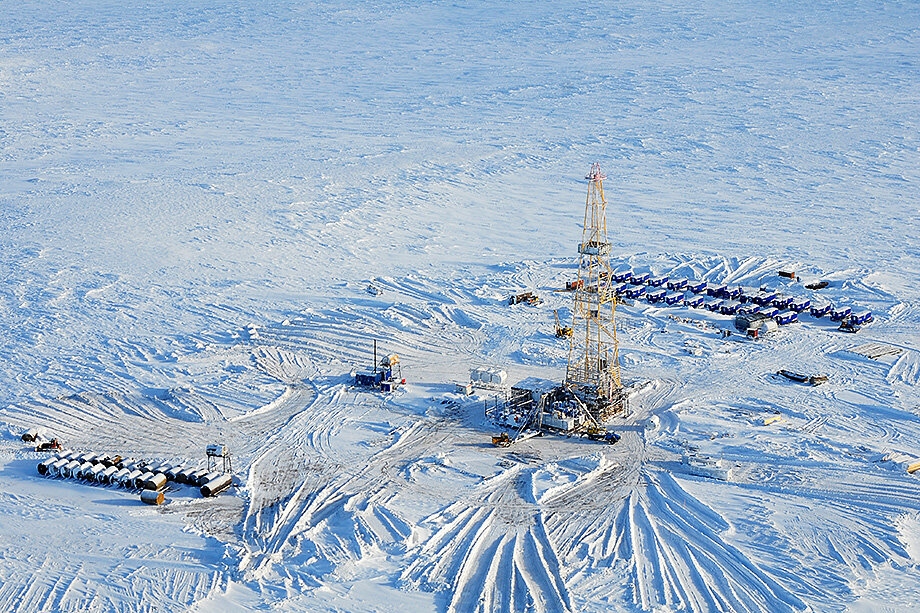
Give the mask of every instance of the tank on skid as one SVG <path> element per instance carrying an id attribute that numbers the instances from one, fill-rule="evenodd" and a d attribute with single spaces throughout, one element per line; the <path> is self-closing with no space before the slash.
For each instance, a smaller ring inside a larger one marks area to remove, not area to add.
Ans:
<path id="1" fill-rule="evenodd" d="M 163 491 L 146 489 L 140 493 L 140 497 L 141 501 L 147 504 L 154 505 L 161 505 L 164 501 L 164 496 Z"/>
<path id="2" fill-rule="evenodd" d="M 142 488 L 148 490 L 159 490 L 165 487 L 167 482 L 166 476 L 162 473 L 155 473 L 142 481 Z"/>
<path id="3" fill-rule="evenodd" d="M 55 461 L 53 458 L 48 458 L 38 464 L 37 469 L 38 474 L 44 476 L 48 475 L 50 467 Z"/>
<path id="4" fill-rule="evenodd" d="M 222 474 L 217 477 L 205 483 L 201 486 L 200 491 L 203 497 L 209 497 L 214 496 L 227 489 L 232 485 L 232 476 L 228 474 Z"/>
<path id="5" fill-rule="evenodd" d="M 61 476 L 67 478 L 74 478 L 76 472 L 81 464 L 78 460 L 70 460 L 61 470 Z"/>

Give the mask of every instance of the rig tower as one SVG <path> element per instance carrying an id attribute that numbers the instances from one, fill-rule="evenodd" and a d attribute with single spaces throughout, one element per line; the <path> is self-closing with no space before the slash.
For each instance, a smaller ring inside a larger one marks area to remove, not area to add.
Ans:
<path id="1" fill-rule="evenodd" d="M 606 177 L 601 173 L 599 164 L 595 163 L 587 175 L 588 187 L 582 241 L 579 245 L 579 270 L 574 297 L 573 318 L 566 375 L 564 387 L 573 393 L 593 422 L 601 424 L 613 415 L 626 409 L 626 396 L 620 379 L 615 317 L 616 300 L 611 287 L 612 277 L 609 261 L 610 247 L 607 234 L 606 217 L 606 202 L 603 190 L 603 181 Z"/>

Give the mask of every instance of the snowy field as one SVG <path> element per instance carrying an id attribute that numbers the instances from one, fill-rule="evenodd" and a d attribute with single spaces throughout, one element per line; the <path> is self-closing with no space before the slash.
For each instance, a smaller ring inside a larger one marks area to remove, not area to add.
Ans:
<path id="1" fill-rule="evenodd" d="M 906 611 L 920 603 L 920 478 L 905 471 L 920 450 L 920 10 L 911 2 L 708 3 L 151 3 L 144 2 L 7 3 L 0 12 L 0 528 L 0 611 Z M 472 366 L 503 366 L 512 378 L 563 378 L 568 347 L 553 335 L 553 309 L 570 318 L 571 295 L 552 292 L 575 277 L 588 169 L 597 160 L 605 171 L 614 267 L 756 287 L 872 310 L 875 320 L 854 336 L 809 315 L 756 343 L 722 335 L 732 317 L 638 300 L 617 309 L 622 375 L 631 388 L 631 416 L 610 421 L 623 439 L 613 446 L 551 435 L 493 448 L 480 397 L 453 394 Z M 144 506 L 132 491 L 37 476 L 37 454 L 18 437 L 41 424 L 74 449 L 202 465 L 207 443 L 227 442 L 240 485 L 213 500 L 176 486 L 161 507 Z M 401 355 L 408 387 L 388 396 L 353 389 L 349 372 L 370 367 L 373 340 Z M 731 482 L 692 476 L 680 459 L 688 450 L 734 466 Z M 779 368 L 829 375 L 815 388 L 776 377 Z M 815 293 L 776 275 L 783 268 L 830 285 Z M 546 299 L 541 306 L 507 305 L 507 295 L 530 289 Z M 874 360 L 853 349 L 879 343 L 893 352 Z"/>

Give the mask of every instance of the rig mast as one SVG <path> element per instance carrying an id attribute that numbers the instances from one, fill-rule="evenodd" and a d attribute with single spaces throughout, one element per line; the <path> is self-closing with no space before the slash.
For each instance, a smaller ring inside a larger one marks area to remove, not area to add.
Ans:
<path id="1" fill-rule="evenodd" d="M 611 287 L 612 277 L 609 261 L 610 247 L 607 234 L 606 217 L 606 202 L 603 190 L 603 181 L 606 177 L 601 173 L 599 164 L 595 163 L 586 177 L 589 183 L 584 220 L 583 238 L 579 246 L 579 272 L 574 297 L 573 319 L 566 376 L 564 387 L 571 391 L 581 402 L 594 422 L 600 423 L 626 408 L 626 396 L 620 378 L 615 317 L 616 300 Z"/>

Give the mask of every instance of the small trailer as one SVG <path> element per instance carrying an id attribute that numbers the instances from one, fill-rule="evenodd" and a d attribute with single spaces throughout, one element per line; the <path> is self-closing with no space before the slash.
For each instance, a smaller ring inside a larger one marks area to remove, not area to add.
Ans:
<path id="1" fill-rule="evenodd" d="M 773 306 L 779 309 L 785 309 L 789 307 L 793 302 L 794 298 L 790 296 L 780 295 L 771 302 Z"/>
<path id="2" fill-rule="evenodd" d="M 850 317 L 851 321 L 857 325 L 861 325 L 869 323 L 874 320 L 871 312 L 867 310 L 861 310 L 851 313 Z"/>
<path id="3" fill-rule="evenodd" d="M 708 287 L 708 283 L 704 281 L 697 282 L 688 282 L 688 289 L 695 294 L 699 294 L 707 292 Z"/>
<path id="4" fill-rule="evenodd" d="M 738 315 L 752 315 L 756 313 L 759 307 L 750 303 L 746 303 L 738 307 L 737 312 Z"/>
<path id="5" fill-rule="evenodd" d="M 742 305 L 739 301 L 727 300 L 722 303 L 720 307 L 719 312 L 725 315 L 733 315 L 738 312 L 738 308 Z"/>
<path id="6" fill-rule="evenodd" d="M 757 304 L 762 306 L 771 305 L 775 299 L 779 297 L 778 293 L 770 291 L 765 292 L 761 292 L 759 295 L 755 296 L 753 301 Z"/>
<path id="7" fill-rule="evenodd" d="M 743 303 L 747 304 L 755 302 L 755 298 L 759 295 L 759 290 L 751 288 L 743 288 L 742 292 L 738 299 Z"/>
<path id="8" fill-rule="evenodd" d="M 652 287 L 661 287 L 666 285 L 669 280 L 669 276 L 663 275 L 661 276 L 651 277 L 648 281 L 648 285 Z"/>
<path id="9" fill-rule="evenodd" d="M 679 293 L 669 293 L 665 295 L 664 300 L 665 303 L 670 306 L 671 305 L 680 304 L 683 299 L 683 295 Z"/>
<path id="10" fill-rule="evenodd" d="M 655 303 L 663 301 L 665 296 L 667 292 L 665 289 L 655 289 L 657 290 L 648 291 L 646 295 L 646 300 L 650 303 Z"/>
<path id="11" fill-rule="evenodd" d="M 797 321 L 798 317 L 796 312 L 786 310 L 788 311 L 783 311 L 774 316 L 775 321 L 780 325 L 784 325 L 792 323 Z"/>
<path id="12" fill-rule="evenodd" d="M 811 305 L 811 301 L 807 298 L 796 298 L 790 303 L 789 308 L 797 313 L 801 313 L 808 310 Z"/>
<path id="13" fill-rule="evenodd" d="M 643 286 L 634 286 L 629 289 L 625 294 L 627 298 L 634 299 L 638 299 L 646 293 L 646 288 Z"/>
<path id="14" fill-rule="evenodd" d="M 722 297 L 731 300 L 740 300 L 740 298 L 743 293 L 743 288 L 739 286 L 731 287 L 727 287 L 722 293 Z"/>
<path id="15" fill-rule="evenodd" d="M 613 288 L 614 296 L 620 296 L 625 295 L 628 291 L 631 286 L 627 283 L 620 283 Z"/>
<path id="16" fill-rule="evenodd" d="M 720 299 L 713 298 L 705 301 L 703 306 L 708 310 L 712 312 L 720 312 L 721 306 L 724 301 Z"/>
<path id="17" fill-rule="evenodd" d="M 825 303 L 820 304 L 812 305 L 810 309 L 810 313 L 812 317 L 819 318 L 830 313 L 833 308 L 831 304 Z"/>
<path id="18" fill-rule="evenodd" d="M 627 270 L 625 271 L 617 271 L 612 273 L 611 278 L 613 282 L 620 283 L 630 280 L 633 274 L 632 270 Z"/>
<path id="19" fill-rule="evenodd" d="M 667 283 L 667 288 L 673 291 L 678 291 L 686 289 L 688 285 L 688 279 L 681 277 L 679 278 L 670 279 Z"/>
<path id="20" fill-rule="evenodd" d="M 647 284 L 650 278 L 650 273 L 633 273 L 629 281 L 633 285 L 643 285 Z"/>
<path id="21" fill-rule="evenodd" d="M 772 319 L 776 317 L 779 313 L 778 309 L 772 306 L 759 306 L 757 309 L 757 314 L 760 314 Z"/>
<path id="22" fill-rule="evenodd" d="M 702 306 L 705 299 L 703 296 L 690 293 L 686 293 L 684 297 L 684 304 L 689 307 L 694 308 L 698 308 Z"/>
<path id="23" fill-rule="evenodd" d="M 712 297 L 721 297 L 726 290 L 727 290 L 727 286 L 723 284 L 718 284 L 714 285 L 709 285 L 706 290 L 707 294 Z"/>
<path id="24" fill-rule="evenodd" d="M 830 319 L 833 321 L 841 321 L 848 317 L 851 314 L 852 310 L 849 306 L 844 306 L 842 307 L 837 307 L 832 309 L 830 313 Z"/>

